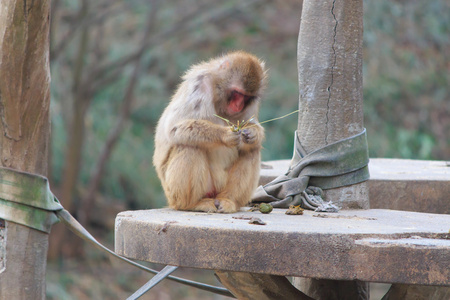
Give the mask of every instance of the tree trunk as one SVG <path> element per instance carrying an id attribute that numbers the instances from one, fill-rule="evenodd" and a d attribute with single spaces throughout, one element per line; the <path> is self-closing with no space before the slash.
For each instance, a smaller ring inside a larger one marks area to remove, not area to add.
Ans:
<path id="1" fill-rule="evenodd" d="M 2 0 L 0 8 L 0 76 L 0 165 L 6 167 L 37 174 L 47 175 L 50 126 L 49 117 L 50 91 L 49 48 L 49 35 L 50 1 L 28 1 Z M 3 263 L 4 268 L 0 272 L 0 299 L 45 299 L 45 282 L 46 260 L 48 245 L 48 234 L 11 222 L 6 222 L 5 234 L 6 239 L 0 243 L 6 244 L 4 248 L 6 257 Z"/>
<path id="2" fill-rule="evenodd" d="M 299 112 L 298 133 L 301 144 L 308 153 L 332 143 L 359 133 L 363 130 L 362 65 L 363 17 L 363 5 L 362 0 L 352 1 L 333 1 L 304 1 L 298 44 L 299 98 Z M 344 208 L 369 208 L 368 190 L 365 182 L 348 187 L 344 187 L 326 191 L 327 199 Z"/>
<path id="3" fill-rule="evenodd" d="M 85 117 L 91 102 L 91 96 L 82 85 L 82 81 L 84 72 L 86 55 L 87 55 L 89 40 L 89 27 L 84 27 L 81 33 L 79 46 L 76 59 L 74 63 L 75 67 L 73 72 L 72 93 L 73 96 L 71 104 L 73 113 L 71 123 L 69 127 L 67 146 L 65 156 L 65 162 L 63 174 L 63 178 L 60 197 L 65 209 L 72 213 L 75 211 L 75 204 L 73 201 L 73 196 L 78 179 L 81 163 L 85 131 Z M 83 0 L 80 14 L 83 19 L 88 13 L 88 2 Z"/>
<path id="4" fill-rule="evenodd" d="M 363 0 L 320 1 L 304 0 L 303 5 L 302 17 L 298 43 L 299 103 L 299 112 L 298 131 L 299 139 L 307 154 L 327 145 L 360 133 L 363 129 L 362 68 L 363 14 Z M 294 284 L 301 290 L 316 299 L 330 299 L 330 291 L 334 291 L 337 299 L 368 299 L 368 284 L 360 282 L 322 280 L 294 278 Z M 326 200 L 330 200 L 342 208 L 356 208 L 369 209 L 369 203 L 367 183 L 363 182 L 358 184 L 325 191 Z"/>
<path id="5" fill-rule="evenodd" d="M 91 102 L 92 96 L 82 84 L 85 67 L 85 62 L 90 38 L 89 31 L 89 27 L 85 26 L 81 32 L 80 41 L 74 65 L 72 83 L 71 104 L 72 118 L 68 127 L 68 135 L 67 147 L 65 151 L 65 161 L 62 178 L 62 184 L 60 192 L 57 196 L 66 210 L 75 215 L 78 205 L 75 200 L 76 188 L 78 181 L 82 160 L 82 154 L 85 136 L 85 118 Z M 66 235 L 66 228 L 61 224 L 55 225 L 51 236 L 49 252 L 49 258 L 52 259 L 62 256 L 67 257 L 75 257 L 83 255 L 83 244 L 81 240 L 77 239 L 73 239 L 71 235 Z M 86 17 L 89 11 L 88 0 L 83 0 L 81 4 L 80 13 L 81 20 Z"/>

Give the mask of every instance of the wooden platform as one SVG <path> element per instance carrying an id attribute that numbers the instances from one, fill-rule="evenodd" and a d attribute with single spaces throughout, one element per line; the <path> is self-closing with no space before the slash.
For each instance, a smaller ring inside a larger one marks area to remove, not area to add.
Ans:
<path id="1" fill-rule="evenodd" d="M 285 215 L 284 209 L 275 209 L 271 214 L 265 215 L 258 212 L 243 212 L 232 214 L 212 214 L 176 211 L 169 209 L 150 210 L 121 212 L 117 217 L 115 250 L 120 254 L 135 259 L 179 266 L 284 275 L 346 280 L 356 279 L 374 282 L 393 282 L 413 284 L 450 285 L 450 216 L 386 210 L 345 211 L 335 214 L 316 213 L 309 211 L 303 215 L 295 216 Z M 248 224 L 251 217 L 260 218 L 266 225 Z"/>
<path id="2" fill-rule="evenodd" d="M 179 266 L 199 268 L 343 280 L 360 279 L 361 281 L 450 286 L 450 215 L 379 209 L 342 211 L 328 214 L 305 211 L 304 215 L 290 216 L 285 214 L 285 209 L 275 209 L 271 214 L 265 215 L 258 212 L 249 212 L 244 207 L 241 212 L 233 214 L 212 214 L 176 211 L 169 209 L 130 211 L 120 213 L 116 218 L 115 245 L 116 252 L 129 258 Z M 407 189 L 399 192 L 399 186 L 390 199 L 396 204 L 395 195 L 405 195 L 402 205 L 406 206 L 428 200 L 428 193 L 422 193 L 420 200 L 413 190 L 419 185 L 436 182 L 443 185 L 443 189 L 435 191 L 436 198 L 434 210 L 449 212 L 450 169 L 442 162 L 427 162 L 426 164 L 436 164 L 436 175 L 421 173 L 419 168 L 415 167 L 417 176 L 405 185 Z M 371 181 L 392 186 L 392 182 L 405 180 L 401 176 L 413 176 L 409 173 L 403 173 L 401 166 L 385 160 L 371 161 Z M 248 224 L 251 217 L 260 218 L 266 225 Z M 408 166 L 412 166 L 414 162 L 408 161 Z"/>

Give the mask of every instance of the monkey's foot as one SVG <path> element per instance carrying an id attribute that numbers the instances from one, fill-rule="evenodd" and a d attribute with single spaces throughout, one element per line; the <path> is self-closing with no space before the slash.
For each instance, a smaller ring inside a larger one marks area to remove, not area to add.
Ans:
<path id="1" fill-rule="evenodd" d="M 217 212 L 222 213 L 233 213 L 238 211 L 239 209 L 239 208 L 234 201 L 231 200 L 226 198 L 219 198 L 217 199 L 216 200 Z"/>
<path id="2" fill-rule="evenodd" d="M 215 204 L 215 199 L 209 198 L 204 198 L 198 202 L 191 210 L 196 211 L 208 212 L 209 213 L 216 212 L 218 211 L 218 207 Z"/>

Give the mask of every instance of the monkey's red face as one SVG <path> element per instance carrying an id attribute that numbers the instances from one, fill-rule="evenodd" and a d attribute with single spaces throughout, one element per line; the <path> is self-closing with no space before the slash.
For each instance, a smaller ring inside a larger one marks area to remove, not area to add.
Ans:
<path id="1" fill-rule="evenodd" d="M 247 95 L 242 91 L 237 89 L 233 89 L 231 92 L 228 102 L 227 111 L 228 115 L 232 115 L 240 113 L 254 98 L 253 96 Z"/>
<path id="2" fill-rule="evenodd" d="M 243 52 L 234 52 L 216 61 L 219 65 L 214 67 L 210 74 L 210 90 L 212 90 L 214 107 L 217 114 L 227 119 L 234 120 L 251 117 L 252 114 L 257 114 L 258 108 L 256 101 L 259 97 L 262 89 L 265 85 L 265 77 L 264 64 L 255 57 Z"/>

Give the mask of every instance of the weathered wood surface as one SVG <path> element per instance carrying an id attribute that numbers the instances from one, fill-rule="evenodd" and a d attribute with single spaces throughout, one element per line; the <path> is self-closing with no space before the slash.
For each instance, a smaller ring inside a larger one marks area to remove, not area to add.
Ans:
<path id="1" fill-rule="evenodd" d="M 130 211 L 120 213 L 116 219 L 115 251 L 129 258 L 165 264 L 197 268 L 341 280 L 360 280 L 364 281 L 435 285 L 450 285 L 450 244 L 449 233 L 450 215 L 431 214 L 386 210 L 351 210 L 328 214 L 306 211 L 302 216 L 286 216 L 283 209 L 275 209 L 271 214 L 265 215 L 258 212 L 245 211 L 233 214 L 211 214 L 176 211 L 169 209 Z M 267 225 L 253 225 L 243 218 L 257 217 L 264 221 Z"/>
<path id="2" fill-rule="evenodd" d="M 378 208 L 433 213 L 450 214 L 450 203 L 449 199 L 450 191 L 450 163 L 443 161 L 430 161 L 399 159 L 379 159 L 370 159 L 369 165 L 370 179 L 368 182 L 369 190 L 370 204 L 371 208 Z M 264 162 L 264 166 L 261 171 L 260 184 L 264 184 L 271 181 L 279 175 L 287 171 L 289 164 L 289 160 L 274 161 Z"/>
<path id="3" fill-rule="evenodd" d="M 49 112 L 50 98 L 49 39 L 49 27 L 50 1 L 27 1 L 1 0 L 0 9 L 0 165 L 6 167 L 37 174 L 46 175 L 47 171 L 50 128 Z M 0 230 L 4 240 L 0 240 L 0 256 L 3 256 L 3 262 L 0 261 L 0 299 L 45 299 L 45 281 L 46 259 L 48 244 L 48 234 L 11 222 L 6 222 L 6 227 Z"/>

